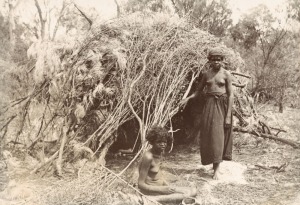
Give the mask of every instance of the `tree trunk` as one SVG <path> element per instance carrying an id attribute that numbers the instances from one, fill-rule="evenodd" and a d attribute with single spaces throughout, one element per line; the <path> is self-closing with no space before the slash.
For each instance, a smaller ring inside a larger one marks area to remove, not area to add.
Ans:
<path id="1" fill-rule="evenodd" d="M 281 89 L 279 103 L 279 112 L 282 113 L 283 113 L 283 106 L 284 92 L 285 88 L 283 86 Z"/>
<path id="2" fill-rule="evenodd" d="M 279 102 L 279 112 L 282 113 L 283 113 L 283 103 L 281 102 Z"/>
<path id="3" fill-rule="evenodd" d="M 18 6 L 20 4 L 21 0 L 19 0 L 14 6 L 13 3 L 11 0 L 8 0 L 9 10 L 9 29 L 10 45 L 10 52 L 12 53 L 14 51 L 15 47 L 15 33 L 14 35 L 15 25 L 14 14 L 15 10 Z"/>
<path id="4" fill-rule="evenodd" d="M 44 40 L 45 34 L 45 29 L 46 21 L 46 17 L 44 20 L 42 13 L 42 11 L 38 2 L 38 0 L 35 0 L 35 5 L 38 11 L 38 13 L 41 25 L 41 32 L 40 36 L 41 40 Z"/>
<path id="5" fill-rule="evenodd" d="M 9 29 L 10 45 L 10 52 L 13 52 L 15 47 L 15 40 L 14 31 L 15 27 L 14 16 L 14 9 L 12 4 L 10 0 L 9 3 Z"/>
<path id="6" fill-rule="evenodd" d="M 62 17 L 63 17 L 64 10 L 66 9 L 67 5 L 65 0 L 64 1 L 62 6 L 62 10 L 61 8 L 58 19 L 55 26 L 53 34 L 51 40 L 54 41 L 58 28 Z"/>
<path id="7" fill-rule="evenodd" d="M 120 8 L 120 6 L 118 2 L 116 1 L 118 0 L 114 0 L 115 3 L 117 7 L 117 17 L 119 18 L 121 13 Z"/>
<path id="8" fill-rule="evenodd" d="M 82 16 L 87 20 L 90 26 L 91 29 L 93 22 L 80 8 L 74 3 L 75 8 L 79 11 Z"/>

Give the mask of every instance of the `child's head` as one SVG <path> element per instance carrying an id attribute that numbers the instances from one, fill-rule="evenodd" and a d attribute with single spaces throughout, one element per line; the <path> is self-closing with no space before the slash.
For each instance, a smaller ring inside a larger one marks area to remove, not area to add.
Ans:
<path id="1" fill-rule="evenodd" d="M 171 136 L 169 132 L 165 128 L 158 126 L 154 126 L 156 127 L 152 127 L 147 134 L 146 138 L 151 145 L 152 145 L 156 142 L 155 141 L 159 140 L 163 140 L 167 142 L 169 142 L 171 140 Z"/>

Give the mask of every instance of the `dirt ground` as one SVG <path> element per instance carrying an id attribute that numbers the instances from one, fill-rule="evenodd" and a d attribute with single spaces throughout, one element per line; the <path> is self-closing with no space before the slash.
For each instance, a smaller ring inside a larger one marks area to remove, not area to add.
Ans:
<path id="1" fill-rule="evenodd" d="M 234 150 L 234 162 L 222 162 L 221 169 L 224 179 L 217 181 L 211 179 L 213 171 L 211 166 L 203 166 L 199 165 L 200 158 L 198 152 L 192 153 L 188 151 L 179 151 L 171 157 L 171 161 L 167 163 L 168 170 L 178 178 L 187 180 L 195 184 L 198 190 L 198 194 L 197 198 L 200 204 L 248 204 L 271 205 L 293 205 L 300 204 L 300 152 L 289 147 L 283 146 L 273 151 L 263 149 L 262 145 L 252 147 L 248 146 L 238 151 Z M 288 163 L 284 169 L 280 170 L 278 168 L 286 163 Z"/>
<path id="2" fill-rule="evenodd" d="M 243 134 L 235 134 L 234 141 L 233 161 L 229 162 L 223 162 L 221 166 L 222 179 L 218 181 L 212 180 L 212 166 L 201 166 L 198 145 L 183 145 L 174 149 L 166 158 L 164 164 L 165 175 L 175 186 L 195 186 L 198 191 L 196 199 L 199 204 L 208 205 L 238 204 L 273 205 L 296 205 L 300 204 L 300 149 L 295 149 L 288 145 Z M 40 176 L 30 175 L 30 167 L 25 163 L 15 158 L 8 163 L 9 168 L 7 172 L 2 172 L 0 179 L 5 178 L 4 175 L 8 176 L 10 182 L 4 191 L 0 192 L 0 204 L 6 205 L 21 204 L 37 204 L 38 200 L 45 192 L 49 187 L 59 190 L 58 184 L 63 185 L 63 181 L 54 177 L 47 177 L 40 178 Z M 275 127 L 279 127 L 287 131 L 287 133 L 279 133 L 280 137 L 294 140 L 300 142 L 300 110 L 288 108 L 282 113 L 278 113 L 276 107 L 268 106 L 260 107 L 260 112 L 264 113 L 266 122 Z M 115 158 L 107 161 L 110 169 L 118 173 L 128 162 L 128 158 Z M 99 201 L 92 204 L 107 205 Z"/>

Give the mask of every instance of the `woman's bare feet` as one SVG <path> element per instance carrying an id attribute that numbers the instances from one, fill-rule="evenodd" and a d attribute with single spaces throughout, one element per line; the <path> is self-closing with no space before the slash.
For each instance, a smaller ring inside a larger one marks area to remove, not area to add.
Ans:
<path id="1" fill-rule="evenodd" d="M 214 172 L 213 179 L 215 180 L 219 180 L 220 178 L 220 163 L 214 163 L 213 166 Z"/>

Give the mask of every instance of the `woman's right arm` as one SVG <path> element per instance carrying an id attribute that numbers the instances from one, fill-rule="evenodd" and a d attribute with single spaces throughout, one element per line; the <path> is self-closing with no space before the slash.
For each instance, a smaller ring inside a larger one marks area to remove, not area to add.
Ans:
<path id="1" fill-rule="evenodd" d="M 203 73 L 202 77 L 197 90 L 196 89 L 195 96 L 193 97 L 198 97 L 202 92 L 205 86 L 207 78 L 206 73 Z"/>
<path id="2" fill-rule="evenodd" d="M 203 73 L 203 75 L 200 82 L 198 89 L 196 89 L 196 90 L 193 94 L 186 98 L 182 100 L 179 104 L 180 107 L 183 106 L 183 109 L 185 107 L 187 102 L 191 99 L 199 96 L 203 90 L 205 85 L 206 79 L 206 73 Z"/>
<path id="3" fill-rule="evenodd" d="M 151 163 L 153 159 L 152 154 L 146 152 L 143 157 L 140 166 L 139 171 L 138 186 L 139 188 L 148 192 L 150 192 L 158 194 L 170 194 L 174 192 L 168 187 L 170 186 L 158 186 L 146 184 L 146 177 L 147 179 L 149 168 L 150 170 Z"/>
<path id="4" fill-rule="evenodd" d="M 186 98 L 181 101 L 180 106 L 183 105 L 184 107 L 186 103 L 191 99 L 199 96 L 203 90 L 205 86 L 206 80 L 207 76 L 206 78 L 206 72 L 205 74 L 204 72 L 199 85 L 195 92 L 193 94 Z"/>

